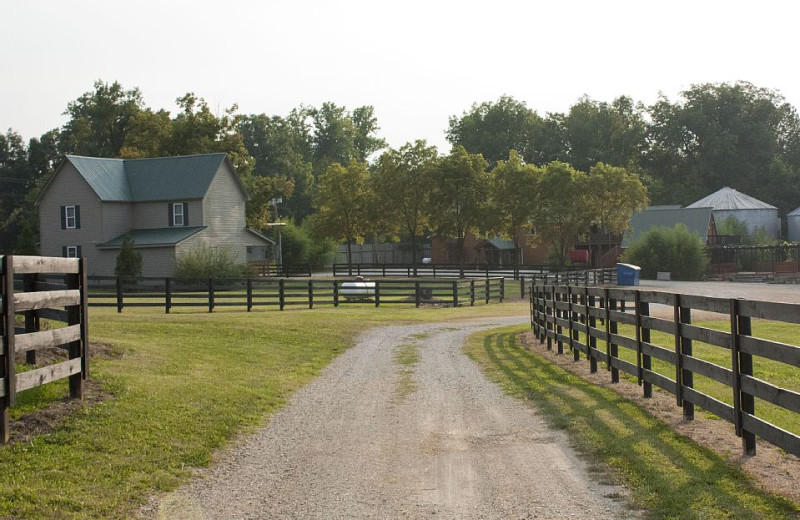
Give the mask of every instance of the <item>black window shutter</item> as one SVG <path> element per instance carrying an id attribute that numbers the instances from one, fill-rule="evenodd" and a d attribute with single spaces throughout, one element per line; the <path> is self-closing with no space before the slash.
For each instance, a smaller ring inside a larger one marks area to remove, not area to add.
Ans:
<path id="1" fill-rule="evenodd" d="M 79 244 L 76 249 L 78 249 L 77 250 L 76 254 L 78 258 L 81 258 L 82 254 L 81 253 L 81 247 Z"/>
<path id="2" fill-rule="evenodd" d="M 75 225 L 76 229 L 80 229 L 80 206 L 76 205 L 75 208 Z"/>
<path id="3" fill-rule="evenodd" d="M 168 214 L 169 212 L 168 219 L 169 225 L 170 227 L 174 226 L 174 218 L 173 207 L 173 203 L 169 203 L 168 206 Z"/>
<path id="4" fill-rule="evenodd" d="M 67 257 L 67 248 L 66 246 L 62 246 L 62 255 L 63 257 Z"/>
<path id="5" fill-rule="evenodd" d="M 183 212 L 184 226 L 188 226 L 189 225 L 188 220 L 188 203 L 182 203 L 183 205 Z"/>
<path id="6" fill-rule="evenodd" d="M 66 206 L 62 206 L 60 207 L 61 221 L 61 229 L 66 229 Z"/>

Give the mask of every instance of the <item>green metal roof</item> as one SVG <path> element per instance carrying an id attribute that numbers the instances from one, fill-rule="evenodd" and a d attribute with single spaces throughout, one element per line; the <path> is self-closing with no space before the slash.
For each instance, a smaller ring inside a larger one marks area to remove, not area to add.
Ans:
<path id="1" fill-rule="evenodd" d="M 628 247 L 642 235 L 652 228 L 659 227 L 671 228 L 680 223 L 685 225 L 689 231 L 696 234 L 706 241 L 712 217 L 712 207 L 691 208 L 670 208 L 658 207 L 656 208 L 648 208 L 633 215 L 631 219 L 631 230 L 623 237 L 622 247 Z"/>
<path id="2" fill-rule="evenodd" d="M 67 155 L 67 159 L 92 188 L 101 200 L 119 202 L 139 202 L 199 199 L 204 197 L 213 179 L 226 157 L 224 153 L 140 159 L 114 159 L 96 158 Z"/>
<path id="3" fill-rule="evenodd" d="M 173 246 L 206 228 L 204 225 L 197 227 L 176 227 L 145 229 L 135 229 L 114 238 L 102 244 L 97 244 L 97 247 L 104 248 L 120 248 L 126 235 L 130 236 L 134 242 L 134 248 L 145 247 L 160 247 Z"/>
<path id="4" fill-rule="evenodd" d="M 482 248 L 487 245 L 488 245 L 498 250 L 514 250 L 516 249 L 513 241 L 503 239 L 495 237 L 495 238 L 488 239 L 478 245 L 477 248 Z"/>

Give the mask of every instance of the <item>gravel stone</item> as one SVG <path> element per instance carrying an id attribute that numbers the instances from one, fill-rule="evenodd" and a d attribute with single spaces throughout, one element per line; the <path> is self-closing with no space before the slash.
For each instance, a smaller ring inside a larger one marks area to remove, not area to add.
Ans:
<path id="1" fill-rule="evenodd" d="M 315 380 L 295 395 L 287 407 L 273 416 L 267 425 L 221 455 L 215 464 L 183 488 L 160 498 L 147 516 L 171 520 L 340 519 L 384 519 L 405 518 L 480 519 L 581 518 L 604 519 L 636 517 L 619 497 L 627 496 L 623 489 L 598 483 L 590 477 L 585 463 L 576 457 L 564 434 L 547 426 L 534 407 L 505 395 L 497 386 L 487 381 L 477 366 L 460 349 L 469 335 L 479 330 L 528 321 L 528 316 L 435 324 L 381 327 L 363 334 L 355 346 L 341 355 Z M 411 366 L 399 364 L 396 355 L 401 346 L 415 344 L 420 360 Z"/>

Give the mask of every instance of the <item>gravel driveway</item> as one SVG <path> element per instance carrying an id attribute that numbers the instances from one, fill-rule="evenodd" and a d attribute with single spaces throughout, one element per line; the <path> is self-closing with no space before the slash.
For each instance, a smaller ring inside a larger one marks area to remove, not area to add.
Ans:
<path id="1" fill-rule="evenodd" d="M 204 520 L 219 519 L 456 518 L 460 519 L 531 518 L 623 518 L 628 515 L 623 502 L 609 498 L 624 494 L 624 490 L 599 484 L 588 476 L 585 464 L 575 456 L 563 434 L 548 427 L 533 407 L 509 397 L 483 377 L 477 366 L 461 352 L 461 345 L 473 331 L 528 321 L 525 317 L 377 328 L 363 335 L 355 346 L 340 356 L 264 427 L 221 456 L 217 463 L 188 485 L 164 497 L 151 512 L 151 518 Z M 398 353 L 418 353 L 418 361 L 414 365 L 401 364 Z"/>

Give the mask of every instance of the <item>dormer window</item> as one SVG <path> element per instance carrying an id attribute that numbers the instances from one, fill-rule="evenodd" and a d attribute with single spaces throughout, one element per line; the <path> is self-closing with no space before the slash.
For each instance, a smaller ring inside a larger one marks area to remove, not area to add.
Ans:
<path id="1" fill-rule="evenodd" d="M 188 226 L 188 203 L 169 203 L 169 226 L 172 227 Z"/>

